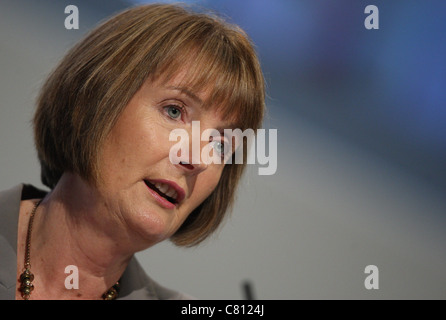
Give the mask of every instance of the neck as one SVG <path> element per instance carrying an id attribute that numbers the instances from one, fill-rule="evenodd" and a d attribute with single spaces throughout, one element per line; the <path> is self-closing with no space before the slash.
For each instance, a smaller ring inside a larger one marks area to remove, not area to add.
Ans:
<path id="1" fill-rule="evenodd" d="M 31 243 L 31 271 L 35 274 L 33 298 L 58 299 L 100 299 L 103 293 L 118 281 L 125 269 L 133 253 L 137 251 L 132 244 L 137 243 L 126 230 L 124 222 L 109 209 L 109 204 L 91 187 L 77 176 L 65 174 L 61 179 L 56 187 L 42 202 L 36 212 Z M 76 284 L 78 274 L 79 289 L 67 289 L 67 284 Z"/>

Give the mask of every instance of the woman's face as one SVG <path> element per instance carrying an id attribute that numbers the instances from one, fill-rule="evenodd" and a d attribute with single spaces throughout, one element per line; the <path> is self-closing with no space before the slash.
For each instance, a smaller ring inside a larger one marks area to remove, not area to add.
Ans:
<path id="1" fill-rule="evenodd" d="M 216 112 L 216 108 L 203 108 L 201 102 L 206 100 L 208 91 L 192 92 L 178 86 L 181 79 L 180 75 L 163 85 L 159 82 L 146 81 L 125 108 L 105 141 L 100 158 L 100 166 L 101 178 L 98 184 L 98 189 L 111 213 L 116 215 L 134 233 L 153 244 L 168 238 L 178 229 L 190 213 L 208 197 L 218 184 L 224 165 L 212 163 L 207 165 L 202 162 L 193 165 L 190 156 L 182 153 L 181 158 L 185 163 L 173 164 L 169 158 L 170 148 L 179 141 L 169 141 L 170 132 L 175 129 L 183 129 L 188 132 L 190 145 L 192 144 L 192 121 L 200 121 L 200 133 L 209 128 L 221 129 L 228 128 L 232 125 L 224 122 Z M 219 148 L 224 141 L 223 136 L 219 142 L 214 138 L 213 144 Z M 198 141 L 201 150 L 209 141 Z"/>

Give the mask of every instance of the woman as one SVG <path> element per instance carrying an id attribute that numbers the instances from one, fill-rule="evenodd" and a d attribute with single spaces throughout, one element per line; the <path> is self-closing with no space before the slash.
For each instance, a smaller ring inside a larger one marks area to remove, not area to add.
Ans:
<path id="1" fill-rule="evenodd" d="M 184 152 L 176 164 L 169 160 L 170 149 L 177 142 L 169 140 L 169 133 L 178 128 L 191 132 L 192 121 L 199 121 L 201 132 L 215 127 L 222 133 L 224 128 L 257 129 L 261 124 L 264 107 L 264 82 L 255 52 L 246 34 L 237 27 L 210 15 L 195 12 L 177 5 L 154 4 L 132 8 L 113 17 L 94 30 L 68 53 L 47 80 L 39 96 L 34 121 L 35 142 L 41 167 L 42 182 L 51 189 L 47 192 L 22 184 L 0 194 L 0 246 L 1 250 L 0 299 L 186 299 L 191 297 L 161 286 L 147 276 L 134 257 L 135 253 L 168 239 L 179 246 L 194 246 L 206 239 L 217 229 L 234 200 L 235 188 L 245 165 L 196 161 Z M 223 135 L 200 142 L 200 147 L 211 144 L 214 152 L 227 159 L 234 150 L 224 150 L 228 138 Z M 75 266 L 78 271 L 78 290 L 67 286 L 67 266 Z"/>

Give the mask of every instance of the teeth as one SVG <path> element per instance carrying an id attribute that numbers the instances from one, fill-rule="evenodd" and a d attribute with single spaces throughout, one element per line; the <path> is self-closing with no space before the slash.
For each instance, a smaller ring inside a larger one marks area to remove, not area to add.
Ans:
<path id="1" fill-rule="evenodd" d="M 163 193 L 167 193 L 166 192 L 169 188 L 169 186 L 165 184 L 160 183 L 156 183 L 155 185 L 158 189 L 159 190 Z"/>
<path id="2" fill-rule="evenodd" d="M 171 188 L 166 192 L 165 193 L 167 196 L 172 198 L 175 192 L 175 190 Z"/>
<path id="3" fill-rule="evenodd" d="M 177 193 L 173 187 L 172 189 L 169 185 L 162 183 L 158 182 L 153 185 L 156 187 L 156 188 L 167 196 L 176 200 L 177 196 Z"/>

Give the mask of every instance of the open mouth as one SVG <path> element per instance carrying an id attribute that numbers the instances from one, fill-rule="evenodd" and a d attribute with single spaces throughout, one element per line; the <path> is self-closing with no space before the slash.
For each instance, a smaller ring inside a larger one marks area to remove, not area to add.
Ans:
<path id="1" fill-rule="evenodd" d="M 154 181 L 144 180 L 145 184 L 152 190 L 165 199 L 169 202 L 175 205 L 179 203 L 180 198 L 176 189 L 170 185 L 162 182 L 156 181 Z"/>

